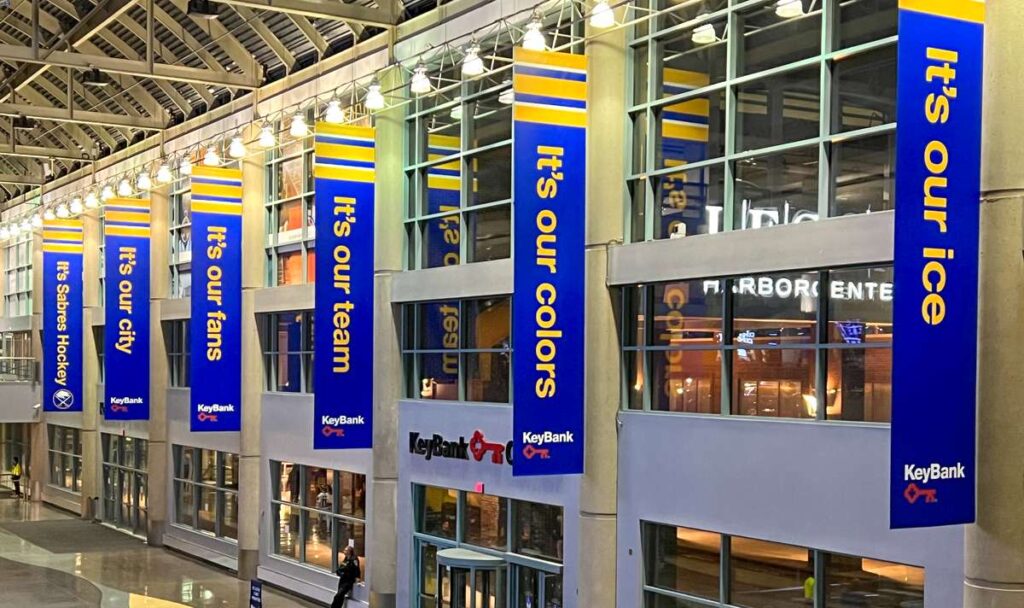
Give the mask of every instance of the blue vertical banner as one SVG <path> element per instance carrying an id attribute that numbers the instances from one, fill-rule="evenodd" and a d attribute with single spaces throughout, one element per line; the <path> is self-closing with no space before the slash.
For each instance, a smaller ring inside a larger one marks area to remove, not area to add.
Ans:
<path id="1" fill-rule="evenodd" d="M 194 241 L 190 331 L 191 355 L 191 431 L 239 431 L 241 424 L 241 331 L 242 178 L 240 170 L 196 165 L 191 176 L 192 234 Z"/>
<path id="2" fill-rule="evenodd" d="M 513 125 L 514 253 L 513 340 L 516 353 L 513 359 L 513 436 L 514 446 L 513 475 L 582 474 L 584 461 L 584 355 L 587 83 L 586 57 L 564 53 L 531 51 L 517 48 L 514 55 L 513 78 L 514 97 Z"/>
<path id="3" fill-rule="evenodd" d="M 980 191 L 980 162 L 984 3 L 974 0 L 899 0 L 896 208 L 894 264 L 895 278 L 891 453 L 890 525 L 895 529 L 969 523 L 975 521 L 976 364 Z"/>
<path id="4" fill-rule="evenodd" d="M 83 410 L 83 228 L 81 218 L 44 220 L 43 233 L 43 346 L 44 354 L 43 367 L 44 381 L 43 407 L 45 411 L 70 412 Z"/>
<path id="5" fill-rule="evenodd" d="M 105 385 L 105 402 L 104 417 L 109 420 L 147 420 L 149 416 L 150 324 L 150 201 L 146 199 L 112 199 L 106 203 L 104 220 L 106 293 L 104 345 Z"/>
<path id="6" fill-rule="evenodd" d="M 314 322 L 314 449 L 372 448 L 374 298 L 375 162 L 375 133 L 372 127 L 317 123 L 315 138 L 315 212 L 317 257 Z"/>

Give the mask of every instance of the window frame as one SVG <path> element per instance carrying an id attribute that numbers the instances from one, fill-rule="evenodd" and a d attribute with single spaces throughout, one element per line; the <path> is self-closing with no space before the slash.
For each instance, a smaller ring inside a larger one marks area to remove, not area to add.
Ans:
<path id="1" fill-rule="evenodd" d="M 239 455 L 211 449 L 177 445 L 173 445 L 173 464 L 172 479 L 174 498 L 174 509 L 172 525 L 228 542 L 237 543 L 239 521 L 238 504 L 238 472 Z M 212 532 L 203 529 L 200 523 L 201 497 L 204 492 L 214 492 L 214 528 Z M 204 452 L 213 454 L 215 465 L 215 479 L 212 483 L 203 479 L 202 456 Z M 192 506 L 188 515 L 191 519 L 191 524 L 181 521 L 183 505 L 182 500 L 184 487 L 191 488 Z M 227 496 L 233 496 L 235 508 L 234 536 L 230 535 L 226 516 Z M 234 473 L 235 479 L 234 485 L 228 485 L 226 471 L 232 458 L 236 466 Z M 181 475 L 186 452 L 191 454 L 189 461 L 191 468 L 188 476 Z"/>
<path id="2" fill-rule="evenodd" d="M 48 424 L 48 454 L 49 466 L 48 485 L 75 494 L 81 494 L 81 490 L 83 467 L 81 428 L 52 424 Z M 72 452 L 63 450 L 64 439 L 70 434 L 72 444 Z M 72 473 L 70 485 L 66 483 L 68 470 Z"/>

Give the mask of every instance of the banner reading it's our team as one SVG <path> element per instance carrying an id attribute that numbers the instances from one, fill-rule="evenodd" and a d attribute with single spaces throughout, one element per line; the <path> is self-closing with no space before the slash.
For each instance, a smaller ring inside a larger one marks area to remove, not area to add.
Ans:
<path id="1" fill-rule="evenodd" d="M 191 301 L 191 431 L 239 431 L 241 423 L 241 318 L 242 181 L 240 170 L 196 165 L 191 176 L 191 192 L 193 248 L 193 287 Z"/>
<path id="2" fill-rule="evenodd" d="M 586 112 L 587 73 L 585 56 L 528 50 L 517 48 L 514 55 L 513 82 L 515 100 L 513 110 L 514 147 L 513 151 L 515 215 L 513 325 L 515 350 L 513 376 L 515 401 L 513 411 L 514 475 L 578 474 L 583 472 L 584 430 L 584 348 Z"/>
<path id="3" fill-rule="evenodd" d="M 975 516 L 975 414 L 981 115 L 984 3 L 976 0 L 899 0 L 896 208 L 894 264 L 895 287 L 893 360 L 890 519 L 894 529 L 974 522 Z"/>
<path id="4" fill-rule="evenodd" d="M 44 360 L 43 365 L 44 381 L 43 407 L 45 411 L 83 411 L 83 274 L 83 228 L 81 218 L 44 220 L 43 231 L 43 292 L 44 296 L 43 339 Z"/>
<path id="5" fill-rule="evenodd" d="M 375 145 L 373 128 L 318 123 L 315 136 L 316 246 L 317 250 L 314 331 L 314 449 L 372 448 L 373 378 L 373 344 Z"/>
<path id="6" fill-rule="evenodd" d="M 112 420 L 144 420 L 149 418 L 150 322 L 150 201 L 146 199 L 112 199 L 106 203 L 104 216 L 106 297 L 105 316 L 105 418 Z"/>

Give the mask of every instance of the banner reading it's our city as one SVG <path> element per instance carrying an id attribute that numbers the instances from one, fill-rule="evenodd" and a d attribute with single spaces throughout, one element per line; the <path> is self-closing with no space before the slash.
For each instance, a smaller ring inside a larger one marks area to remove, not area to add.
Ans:
<path id="1" fill-rule="evenodd" d="M 43 348 L 44 352 L 43 369 L 43 410 L 55 412 L 83 411 L 83 227 L 81 218 L 44 220 L 43 231 Z"/>
<path id="2" fill-rule="evenodd" d="M 191 431 L 239 431 L 241 423 L 241 321 L 242 179 L 240 170 L 196 165 L 191 176 L 191 192 L 193 251 L 193 286 L 191 300 L 191 426 Z"/>
<path id="3" fill-rule="evenodd" d="M 316 246 L 317 250 L 314 331 L 314 449 L 372 448 L 373 377 L 375 147 L 374 128 L 318 123 L 315 136 Z"/>
<path id="4" fill-rule="evenodd" d="M 105 287 L 106 291 L 104 360 L 105 370 L 105 418 L 111 420 L 147 420 L 149 415 L 150 325 L 150 201 L 146 199 L 112 199 L 105 204 L 104 228 L 105 248 Z"/>
<path id="5" fill-rule="evenodd" d="M 898 328 L 893 343 L 890 522 L 893 529 L 967 523 L 975 521 L 975 415 L 981 117 L 984 3 L 976 0 L 899 0 L 896 205 L 894 264 L 894 325 Z"/>
<path id="6" fill-rule="evenodd" d="M 515 212 L 513 326 L 516 355 L 513 360 L 514 406 L 513 411 L 514 475 L 582 474 L 584 462 L 584 350 L 586 113 L 587 73 L 585 56 L 562 53 L 529 51 L 517 48 L 514 55 L 513 158 Z"/>

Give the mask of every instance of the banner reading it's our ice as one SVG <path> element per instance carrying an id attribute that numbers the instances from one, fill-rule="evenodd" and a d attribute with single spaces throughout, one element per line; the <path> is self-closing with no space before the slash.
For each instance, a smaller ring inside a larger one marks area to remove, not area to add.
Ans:
<path id="1" fill-rule="evenodd" d="M 150 201 L 146 199 L 112 199 L 106 203 L 104 220 L 106 293 L 104 362 L 105 368 L 105 418 L 112 420 L 145 420 L 149 418 L 150 322 Z"/>
<path id="2" fill-rule="evenodd" d="M 193 285 L 191 301 L 191 431 L 239 431 L 241 423 L 241 318 L 242 182 L 240 170 L 196 165 L 191 176 L 191 192 L 193 248 Z"/>
<path id="3" fill-rule="evenodd" d="M 318 123 L 315 136 L 316 242 L 317 255 L 314 325 L 318 329 L 314 333 L 314 449 L 372 448 L 373 378 L 373 327 L 375 196 L 375 145 L 373 128 Z"/>
<path id="4" fill-rule="evenodd" d="M 515 211 L 513 325 L 516 354 L 513 365 L 514 401 L 513 415 L 514 475 L 578 474 L 583 472 L 584 434 L 584 349 L 586 113 L 587 76 L 585 56 L 562 53 L 530 51 L 516 48 L 514 58 L 513 159 Z"/>
<path id="5" fill-rule="evenodd" d="M 892 528 L 903 528 L 968 523 L 975 520 L 975 413 L 981 116 L 984 3 L 974 0 L 899 0 L 896 205 L 894 267 L 894 327 L 893 361 L 890 518 Z"/>
<path id="6" fill-rule="evenodd" d="M 43 233 L 43 343 L 44 357 L 43 366 L 44 382 L 43 407 L 44 411 L 83 411 L 83 226 L 80 218 L 44 220 Z"/>

